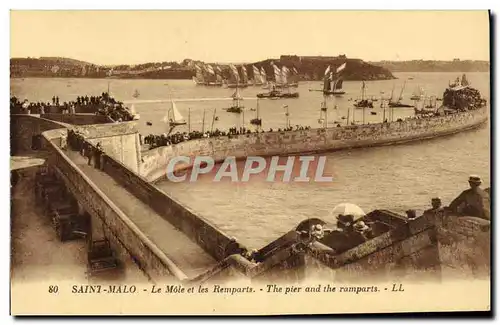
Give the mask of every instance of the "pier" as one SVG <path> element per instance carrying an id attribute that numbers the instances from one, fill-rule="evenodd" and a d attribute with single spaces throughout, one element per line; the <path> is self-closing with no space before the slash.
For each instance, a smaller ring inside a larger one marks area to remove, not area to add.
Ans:
<path id="1" fill-rule="evenodd" d="M 46 174 L 57 179 L 58 185 L 67 190 L 77 203 L 79 215 L 89 215 L 89 226 L 82 231 L 88 256 L 99 241 L 107 240 L 120 268 L 136 268 L 151 282 L 200 282 L 244 278 L 257 281 L 282 280 L 301 280 L 312 274 L 319 274 L 330 280 L 354 279 L 362 273 L 386 277 L 401 273 L 412 277 L 416 269 L 441 279 L 452 269 L 461 269 L 468 276 L 479 276 L 481 270 L 489 269 L 489 222 L 470 217 L 457 218 L 446 214 L 425 215 L 412 220 L 387 211 L 379 211 L 368 216 L 381 226 L 378 235 L 370 241 L 339 254 L 332 254 L 332 249 L 320 241 L 304 245 L 295 229 L 251 254 L 242 245 L 201 216 L 155 187 L 153 182 L 160 179 L 170 158 L 180 155 L 208 155 L 219 161 L 229 154 L 241 158 L 252 155 L 280 155 L 337 150 L 379 145 L 386 145 L 447 135 L 479 127 L 488 120 L 487 108 L 440 117 L 396 122 L 335 128 L 239 135 L 230 139 L 226 137 L 194 140 L 152 150 L 144 155 L 140 153 L 139 136 L 134 123 L 105 123 L 101 120 L 71 115 L 63 117 L 51 116 L 11 115 L 13 157 L 18 153 L 28 153 L 45 161 Z M 83 134 L 85 144 L 94 151 L 99 142 L 103 151 L 99 164 L 89 160 L 69 145 L 68 130 L 76 130 Z M 19 218 L 14 207 L 14 219 Z M 32 177 L 27 173 L 21 177 Z"/>

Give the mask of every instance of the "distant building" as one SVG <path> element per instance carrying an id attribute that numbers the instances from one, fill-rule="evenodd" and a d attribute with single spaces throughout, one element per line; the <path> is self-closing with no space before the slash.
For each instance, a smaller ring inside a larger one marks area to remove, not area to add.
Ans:
<path id="1" fill-rule="evenodd" d="M 454 58 L 453 61 L 456 62 L 461 60 L 458 58 Z"/>

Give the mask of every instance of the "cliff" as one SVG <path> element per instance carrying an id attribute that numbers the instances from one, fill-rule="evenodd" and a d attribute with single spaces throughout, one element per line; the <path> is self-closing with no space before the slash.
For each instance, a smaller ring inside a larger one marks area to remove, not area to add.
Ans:
<path id="1" fill-rule="evenodd" d="M 481 61 L 465 60 L 463 61 L 456 59 L 452 61 L 415 60 L 409 61 L 391 61 L 369 62 L 371 64 L 385 68 L 393 72 L 490 72 L 490 66 L 489 61 Z"/>

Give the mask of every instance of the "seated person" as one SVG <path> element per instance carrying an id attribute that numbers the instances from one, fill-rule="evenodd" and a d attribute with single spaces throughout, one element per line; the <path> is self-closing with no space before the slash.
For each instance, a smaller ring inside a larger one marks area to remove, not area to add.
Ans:
<path id="1" fill-rule="evenodd" d="M 443 211 L 441 199 L 437 197 L 431 199 L 431 204 L 432 208 L 424 211 L 424 214 L 432 214 Z"/>
<path id="2" fill-rule="evenodd" d="M 456 198 L 452 201 L 447 209 L 461 216 L 470 216 L 490 220 L 490 197 L 485 191 L 480 188 L 482 182 L 479 176 L 469 176 L 469 182 L 470 188 L 464 191 Z"/>

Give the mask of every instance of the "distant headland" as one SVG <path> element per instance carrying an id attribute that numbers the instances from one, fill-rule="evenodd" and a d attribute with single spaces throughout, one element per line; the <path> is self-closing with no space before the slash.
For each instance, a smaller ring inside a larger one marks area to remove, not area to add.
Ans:
<path id="1" fill-rule="evenodd" d="M 489 61 L 471 60 L 461 60 L 457 58 L 451 61 L 425 60 L 395 61 L 390 61 L 368 62 L 371 64 L 385 68 L 392 72 L 490 72 L 490 65 Z"/>
<path id="2" fill-rule="evenodd" d="M 41 77 L 94 78 L 141 79 L 192 79 L 196 72 L 195 65 L 201 63 L 206 63 L 220 66 L 223 76 L 229 77 L 230 73 L 229 65 L 185 59 L 181 62 L 153 62 L 135 65 L 123 65 L 105 66 L 63 57 L 42 57 L 38 58 L 10 58 L 10 78 Z M 329 65 L 335 67 L 347 62 L 344 74 L 345 80 L 379 80 L 396 79 L 390 71 L 382 67 L 370 64 L 360 59 L 347 58 L 343 55 L 335 56 L 305 56 L 283 55 L 278 59 L 269 59 L 257 62 L 243 64 L 251 71 L 252 65 L 268 70 L 268 75 L 272 75 L 271 61 L 278 66 L 284 66 L 297 69 L 300 80 L 322 80 L 325 70 Z"/>
<path id="3" fill-rule="evenodd" d="M 344 74 L 344 80 L 384 80 L 395 79 L 393 72 L 488 72 L 490 68 L 489 61 L 461 61 L 457 59 L 450 61 L 423 61 L 425 60 L 367 62 L 360 59 L 348 58 L 344 55 L 334 56 L 309 56 L 283 55 L 278 59 L 268 59 L 256 62 L 244 64 L 248 71 L 252 71 L 252 65 L 266 69 L 268 75 L 272 75 L 271 63 L 280 66 L 297 69 L 300 80 L 319 80 L 323 78 L 325 69 L 330 65 L 335 67 L 347 62 Z M 152 62 L 135 65 L 100 65 L 64 57 L 49 57 L 29 58 L 10 58 L 10 78 L 39 77 L 82 78 L 148 79 L 191 79 L 195 74 L 195 64 L 206 63 L 220 66 L 223 76 L 229 77 L 229 64 L 220 64 L 189 59 L 185 59 L 181 62 Z"/>

